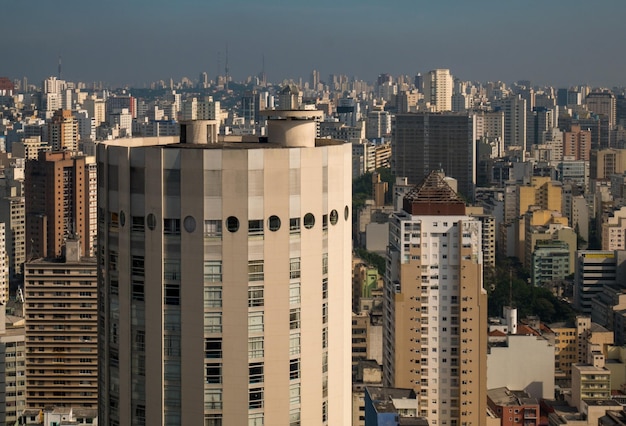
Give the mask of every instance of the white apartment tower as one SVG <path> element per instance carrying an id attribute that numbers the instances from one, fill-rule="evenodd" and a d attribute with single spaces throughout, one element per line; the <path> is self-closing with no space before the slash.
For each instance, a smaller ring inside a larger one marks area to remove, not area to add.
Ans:
<path id="1" fill-rule="evenodd" d="M 351 145 L 341 141 L 314 138 L 320 111 L 269 111 L 268 137 L 227 142 L 217 138 L 217 124 L 200 120 L 181 124 L 181 137 L 116 140 L 98 145 L 99 186 L 98 190 L 100 310 L 100 420 L 103 424 L 222 425 L 349 425 L 351 412 L 351 285 Z"/>
<path id="2" fill-rule="evenodd" d="M 4 222 L 0 222 L 0 304 L 5 306 L 8 301 L 9 297 L 9 258 L 6 249 L 6 225 Z"/>
<path id="3" fill-rule="evenodd" d="M 464 202 L 444 180 L 442 173 L 434 171 L 404 197 L 403 209 L 394 213 L 390 218 L 389 241 L 384 296 L 383 357 L 384 385 L 388 386 L 414 389 L 419 399 L 420 416 L 427 417 L 429 424 L 454 426 L 485 425 L 486 417 L 487 295 L 482 283 L 481 221 L 466 214 Z"/>
<path id="4" fill-rule="evenodd" d="M 449 69 L 437 69 L 431 71 L 426 74 L 424 84 L 424 97 L 426 101 L 430 103 L 432 112 L 452 111 L 453 80 Z"/>

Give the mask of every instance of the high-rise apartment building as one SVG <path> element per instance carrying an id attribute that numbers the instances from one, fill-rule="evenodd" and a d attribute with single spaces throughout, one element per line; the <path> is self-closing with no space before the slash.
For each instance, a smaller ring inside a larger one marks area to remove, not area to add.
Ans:
<path id="1" fill-rule="evenodd" d="M 26 389 L 25 366 L 25 336 L 24 317 L 6 314 L 6 304 L 0 303 L 0 370 L 2 374 L 2 380 L 0 380 L 0 424 L 7 425 L 12 425 L 16 423 L 19 416 L 25 408 Z"/>
<path id="2" fill-rule="evenodd" d="M 414 114 L 397 114 L 392 127 L 392 170 L 396 176 L 408 177 L 409 184 L 417 184 L 433 170 L 443 170 L 447 176 L 455 178 L 458 182 L 458 189 L 467 199 L 472 199 L 476 180 L 477 145 L 476 140 L 476 119 L 474 115 L 451 113 L 418 113 Z"/>
<path id="3" fill-rule="evenodd" d="M 78 122 L 71 110 L 58 109 L 54 114 L 51 120 L 48 124 L 48 142 L 54 151 L 61 151 L 65 150 L 70 151 L 76 151 L 78 147 L 79 134 L 78 129 Z"/>
<path id="4" fill-rule="evenodd" d="M 590 159 L 591 145 L 591 131 L 587 130 L 581 130 L 580 125 L 572 124 L 570 131 L 563 132 L 563 156 L 571 160 L 580 160 L 589 161 Z"/>
<path id="5" fill-rule="evenodd" d="M 5 223 L 5 236 L 9 266 L 9 277 L 12 282 L 20 282 L 23 271 L 23 265 L 26 259 L 25 230 L 25 201 L 22 193 L 21 186 L 11 186 L 6 189 L 4 196 L 0 197 L 0 222 Z"/>
<path id="6" fill-rule="evenodd" d="M 26 234 L 26 248 L 28 258 L 51 257 L 61 256 L 61 250 L 67 235 L 76 234 L 81 235 L 81 250 L 88 256 L 94 256 L 94 243 L 97 231 L 96 221 L 97 217 L 96 203 L 97 191 L 97 182 L 95 156 L 78 156 L 73 152 L 66 151 L 62 152 L 40 152 L 38 160 L 27 161 L 25 176 L 26 212 L 27 221 Z"/>
<path id="7" fill-rule="evenodd" d="M 520 147 L 525 151 L 529 151 L 527 144 L 527 135 L 526 130 L 527 120 L 526 116 L 527 112 L 526 101 L 520 95 L 514 96 L 513 95 L 503 99 L 499 103 L 501 108 L 504 113 L 504 140 L 505 148 L 512 146 L 516 146 Z"/>
<path id="8" fill-rule="evenodd" d="M 51 406 L 96 408 L 98 400 L 97 333 L 97 270 L 95 258 L 82 258 L 79 239 L 72 237 L 67 240 L 63 259 L 38 259 L 26 263 L 24 280 L 26 327 L 26 404 L 28 408 L 40 409 Z"/>
<path id="9" fill-rule="evenodd" d="M 6 305 L 9 297 L 9 258 L 7 254 L 6 245 L 6 225 L 4 222 L 0 222 L 0 304 Z"/>
<path id="10" fill-rule="evenodd" d="M 595 91 L 588 94 L 585 100 L 588 110 L 593 113 L 606 116 L 608 120 L 609 129 L 613 129 L 616 125 L 616 98 L 614 94 L 609 91 Z"/>
<path id="11" fill-rule="evenodd" d="M 431 110 L 435 112 L 452 111 L 453 80 L 449 69 L 435 69 L 427 73 L 424 79 L 424 97 L 425 101 L 430 103 Z"/>
<path id="12" fill-rule="evenodd" d="M 384 296 L 383 361 L 384 385 L 414 389 L 419 399 L 420 416 L 427 417 L 430 424 L 465 425 L 482 425 L 486 423 L 487 296 L 482 283 L 481 221 L 466 215 L 465 202 L 456 195 L 438 172 L 432 172 L 419 185 L 404 197 L 403 209 L 390 216 L 389 245 Z"/>
<path id="13" fill-rule="evenodd" d="M 100 313 L 100 422 L 111 425 L 125 424 L 284 425 L 345 425 L 351 421 L 350 341 L 351 267 L 351 144 L 329 139 L 315 139 L 317 111 L 269 111 L 268 136 L 230 142 L 218 140 L 216 126 L 208 129 L 205 121 L 183 123 L 179 138 L 115 140 L 98 145 L 99 185 L 99 275 L 102 306 Z"/>

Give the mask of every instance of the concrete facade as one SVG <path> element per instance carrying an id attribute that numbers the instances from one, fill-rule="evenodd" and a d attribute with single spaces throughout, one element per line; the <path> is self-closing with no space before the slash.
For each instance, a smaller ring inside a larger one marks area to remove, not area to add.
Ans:
<path id="1" fill-rule="evenodd" d="M 103 305 L 100 350 L 100 421 L 106 424 L 190 424 L 204 418 L 204 425 L 267 424 L 349 424 L 351 417 L 350 377 L 351 145 L 335 140 L 315 140 L 315 123 L 302 111 L 279 111 L 278 123 L 269 122 L 269 138 L 197 143 L 190 136 L 179 142 L 171 138 L 116 141 L 98 146 L 98 164 L 104 172 L 99 181 L 99 277 Z M 181 128 L 181 137 L 198 133 Z M 199 121 L 185 124 L 194 127 L 204 125 Z"/>

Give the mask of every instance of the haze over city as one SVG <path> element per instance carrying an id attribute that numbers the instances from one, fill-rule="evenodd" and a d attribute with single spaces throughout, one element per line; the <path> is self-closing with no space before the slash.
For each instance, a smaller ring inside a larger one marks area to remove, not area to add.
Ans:
<path id="1" fill-rule="evenodd" d="M 112 86 L 126 85 L 141 87 L 160 79 L 197 78 L 198 73 L 206 71 L 212 78 L 224 69 L 227 44 L 230 74 L 236 82 L 261 71 L 263 55 L 269 81 L 307 77 L 312 69 L 320 69 L 323 79 L 330 73 L 351 75 L 372 82 L 380 72 L 411 75 L 436 68 L 449 68 L 462 80 L 500 80 L 509 82 L 524 79 L 539 85 L 565 86 L 584 83 L 609 87 L 621 85 L 626 69 L 626 59 L 618 53 L 626 32 L 620 20 L 626 10 L 626 3 L 621 1 L 585 2 L 579 0 L 564 2 L 527 1 L 523 2 L 461 1 L 423 2 L 404 1 L 384 2 L 347 0 L 339 2 L 324 0 L 309 2 L 250 1 L 210 2 L 187 0 L 168 2 L 162 0 L 125 2 L 118 0 L 100 3 L 69 0 L 62 2 L 39 2 L 34 9 L 26 10 L 21 2 L 7 2 L 3 6 L 5 41 L 10 51 L 10 60 L 3 61 L 2 74 L 15 78 L 28 77 L 33 83 L 57 72 L 58 56 L 62 57 L 64 79 L 78 81 L 102 81 Z"/>

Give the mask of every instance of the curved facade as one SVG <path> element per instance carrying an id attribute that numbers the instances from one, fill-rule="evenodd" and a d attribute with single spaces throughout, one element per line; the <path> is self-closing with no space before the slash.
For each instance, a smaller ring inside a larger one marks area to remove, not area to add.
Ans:
<path id="1" fill-rule="evenodd" d="M 98 147 L 99 185 L 99 271 L 101 304 L 100 317 L 100 417 L 105 424 L 301 425 L 350 424 L 351 148 L 340 141 L 318 140 L 310 147 L 290 147 L 272 142 L 271 132 L 267 143 L 168 144 L 166 140 L 133 140 L 103 144 Z"/>

